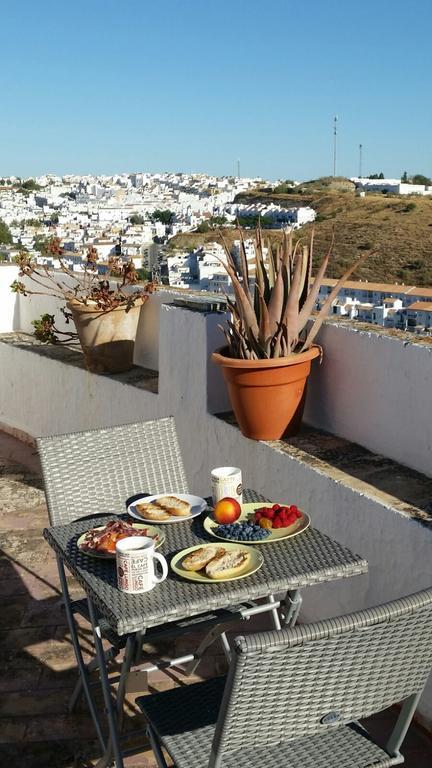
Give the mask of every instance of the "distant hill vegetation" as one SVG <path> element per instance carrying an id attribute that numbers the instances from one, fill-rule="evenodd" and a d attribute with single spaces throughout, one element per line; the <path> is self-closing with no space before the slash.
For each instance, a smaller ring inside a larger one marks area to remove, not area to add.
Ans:
<path id="1" fill-rule="evenodd" d="M 349 180 L 328 178 L 303 183 L 295 188 L 295 192 L 280 193 L 267 189 L 252 190 L 237 197 L 236 201 L 245 203 L 270 202 L 286 207 L 310 204 L 317 212 L 315 227 L 315 259 L 318 263 L 329 247 L 334 229 L 335 241 L 332 259 L 327 270 L 327 277 L 338 277 L 362 251 L 377 248 L 378 254 L 369 258 L 355 274 L 355 279 L 383 282 L 394 282 L 424 286 L 432 286 L 432 198 L 420 196 L 398 196 L 368 193 L 365 197 L 356 197 L 353 184 Z M 218 240 L 216 233 L 210 232 L 204 235 L 192 234 L 179 235 L 170 241 L 171 248 L 196 247 L 207 241 Z M 308 238 L 311 230 L 310 224 L 295 233 L 295 238 Z M 265 236 L 273 241 L 281 238 L 280 230 L 265 230 Z M 223 229 L 230 242 L 237 236 L 233 230 Z"/>

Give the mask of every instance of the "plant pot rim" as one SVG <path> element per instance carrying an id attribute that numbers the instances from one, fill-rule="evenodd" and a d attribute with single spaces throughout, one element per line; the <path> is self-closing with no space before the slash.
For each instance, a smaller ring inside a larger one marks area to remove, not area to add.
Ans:
<path id="1" fill-rule="evenodd" d="M 272 358 L 253 360 L 248 360 L 240 358 L 232 358 L 227 354 L 228 346 L 221 347 L 212 353 L 212 360 L 216 363 L 227 367 L 251 369 L 263 368 L 274 368 L 287 366 L 305 362 L 316 358 L 321 355 L 322 351 L 320 346 L 312 344 L 311 348 L 303 352 L 293 353 L 287 356 L 278 358 Z"/>
<path id="2" fill-rule="evenodd" d="M 108 314 L 117 311 L 125 311 L 126 307 L 126 303 L 107 309 L 103 309 L 97 306 L 96 303 L 89 303 L 85 304 L 77 299 L 66 300 L 66 306 L 71 310 L 79 312 L 88 313 Z M 134 305 L 130 307 L 129 311 L 135 308 L 140 307 L 145 303 L 146 299 L 143 297 L 139 297 L 134 300 Z"/>

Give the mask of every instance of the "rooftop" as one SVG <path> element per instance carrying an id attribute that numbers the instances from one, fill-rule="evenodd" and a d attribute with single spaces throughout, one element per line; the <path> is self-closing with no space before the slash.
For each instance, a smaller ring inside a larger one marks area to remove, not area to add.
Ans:
<path id="1" fill-rule="evenodd" d="M 2 733 L 2 756 L 5 763 L 33 768 L 89 768 L 96 763 L 99 751 L 91 721 L 82 703 L 73 715 L 68 713 L 67 704 L 77 678 L 76 663 L 61 602 L 55 556 L 42 537 L 41 530 L 48 522 L 38 459 L 33 448 L 4 433 L 0 433 L 0 486 L 1 490 L 0 523 L 2 547 L 0 552 L 1 593 L 6 600 L 2 610 L 2 628 L 0 632 L 1 665 L 0 688 L 1 693 L 0 726 Z M 135 695 L 182 685 L 225 672 L 225 658 L 214 650 L 200 666 L 200 676 L 187 679 L 177 671 L 151 673 L 148 690 L 134 692 L 127 699 L 130 717 L 126 727 L 131 731 L 130 744 L 138 743 L 133 731 L 143 727 L 143 716 L 138 713 L 134 704 Z M 407 768 L 429 768 L 432 749 L 432 737 L 419 725 L 413 725 L 404 751 Z M 398 712 L 394 707 L 368 720 L 366 724 L 375 735 L 383 739 L 393 726 Z M 125 764 L 128 768 L 157 768 L 148 745 L 135 756 L 127 757 Z M 83 624 L 81 629 L 84 646 L 88 647 L 88 625 Z M 80 590 L 70 577 L 70 587 L 73 597 L 79 596 Z M 177 641 L 176 654 L 183 653 L 182 641 Z M 167 644 L 164 653 L 172 653 L 175 649 Z M 113 671 L 113 677 L 118 671 L 120 659 Z"/>
<path id="2" fill-rule="evenodd" d="M 0 321 L 8 313 L 0 340 L 0 363 L 3 397 L 0 403 L 0 505 L 2 594 L 6 596 L 0 640 L 3 746 L 11 766 L 19 760 L 30 768 L 85 768 L 82 755 L 87 752 L 93 761 L 98 753 L 84 706 L 74 717 L 67 713 L 67 700 L 76 678 L 76 667 L 61 605 L 54 559 L 40 532 L 48 520 L 38 464 L 32 445 L 35 437 L 109 426 L 174 415 L 190 486 L 196 494 L 208 495 L 210 468 L 223 464 L 241 465 L 245 482 L 270 498 L 287 498 L 309 512 L 315 526 L 369 560 L 369 574 L 304 590 L 302 621 L 310 621 L 372 606 L 429 586 L 432 543 L 432 505 L 430 391 L 431 345 L 410 335 L 384 331 L 364 324 L 351 325 L 341 321 L 325 323 L 318 339 L 326 352 L 321 367 L 317 362 L 309 385 L 304 426 L 297 437 L 279 441 L 257 442 L 242 437 L 233 419 L 224 387 L 208 356 L 221 342 L 219 326 L 224 317 L 219 303 L 195 303 L 195 297 L 182 292 L 183 306 L 174 305 L 175 293 L 158 291 L 144 307 L 136 344 L 136 365 L 128 374 L 102 376 L 86 372 L 80 352 L 60 346 L 46 347 L 27 334 L 38 309 L 21 297 L 0 301 Z M 432 743 L 419 724 L 432 728 L 432 687 L 428 683 L 417 714 L 418 727 L 412 730 L 406 743 L 407 765 L 418 768 L 431 764 Z M 181 673 L 157 674 L 150 680 L 150 690 L 185 684 Z M 198 671 L 204 676 L 223 672 L 225 662 L 217 653 Z M 374 719 L 373 727 L 383 734 L 396 715 L 394 710 Z M 128 758 L 127 766 L 153 766 L 148 750 L 136 758 Z M 82 626 L 82 642 L 89 648 L 88 627 Z M 131 720 L 135 712 L 134 693 L 128 701 Z"/>

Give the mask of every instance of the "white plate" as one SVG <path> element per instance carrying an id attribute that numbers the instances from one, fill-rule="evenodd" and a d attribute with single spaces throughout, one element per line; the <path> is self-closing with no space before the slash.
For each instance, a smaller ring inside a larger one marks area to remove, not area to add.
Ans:
<path id="1" fill-rule="evenodd" d="M 171 569 L 178 575 L 185 579 L 192 581 L 210 584 L 215 584 L 223 582 L 236 580 L 244 578 L 256 572 L 262 565 L 264 561 L 262 554 L 258 550 L 249 548 L 243 544 L 236 544 L 231 542 L 223 545 L 224 549 L 228 550 L 233 549 L 247 551 L 251 556 L 250 562 L 243 567 L 236 576 L 232 576 L 228 578 L 212 579 L 207 576 L 204 570 L 198 571 L 191 571 L 187 570 L 182 567 L 182 562 L 185 557 L 196 549 L 206 548 L 208 546 L 214 546 L 207 544 L 201 544 L 182 550 L 173 557 L 170 564 Z"/>
<path id="2" fill-rule="evenodd" d="M 166 524 L 177 523 L 189 520 L 201 514 L 207 507 L 207 502 L 202 498 L 195 495 L 171 492 L 166 492 L 166 493 L 149 496 L 144 496 L 135 500 L 135 501 L 128 506 L 127 510 L 130 515 L 138 520 L 152 524 L 161 525 Z M 135 506 L 136 502 L 144 501 L 150 503 L 167 495 L 171 495 L 189 503 L 191 506 L 191 513 L 187 516 L 173 516 L 168 520 L 150 520 L 145 518 L 136 511 Z"/>
<path id="3" fill-rule="evenodd" d="M 87 530 L 77 539 L 77 547 L 81 551 L 90 556 L 105 559 L 116 559 L 116 553 L 102 552 L 85 548 L 83 544 L 85 537 L 88 532 Z M 150 538 L 155 538 L 157 535 L 157 540 L 155 544 L 155 549 L 159 548 L 165 539 L 165 536 L 156 526 L 135 523 L 131 523 L 132 527 L 141 531 L 145 528 Z M 99 531 L 103 530 L 105 526 L 99 526 L 88 530 L 94 530 Z"/>
<path id="4" fill-rule="evenodd" d="M 287 527 L 275 529 L 270 529 L 270 535 L 260 540 L 245 542 L 249 545 L 259 545 L 272 543 L 296 536 L 306 530 L 310 525 L 310 518 L 306 513 L 302 512 L 302 516 L 296 520 L 293 524 Z M 258 502 L 260 503 L 246 503 L 241 506 L 241 516 L 234 522 L 243 522 L 248 521 L 254 511 L 262 507 L 268 507 L 273 506 L 269 503 Z M 246 543 L 242 541 L 233 539 L 227 539 L 216 532 L 219 525 L 210 514 L 205 518 L 203 526 L 207 533 L 219 539 L 232 542 Z"/>

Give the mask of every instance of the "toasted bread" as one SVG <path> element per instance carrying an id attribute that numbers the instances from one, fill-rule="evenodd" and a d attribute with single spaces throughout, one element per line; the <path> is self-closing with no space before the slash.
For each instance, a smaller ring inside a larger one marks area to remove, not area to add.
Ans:
<path id="1" fill-rule="evenodd" d="M 159 497 L 155 502 L 157 505 L 170 514 L 174 516 L 189 516 L 191 512 L 191 505 L 187 502 L 178 498 L 178 497 L 170 495 L 166 495 L 168 496 Z"/>
<path id="2" fill-rule="evenodd" d="M 168 520 L 172 517 L 168 512 L 161 507 L 153 503 L 138 502 L 135 504 L 135 508 L 139 515 L 146 519 L 154 521 L 163 521 Z"/>
<path id="3" fill-rule="evenodd" d="M 217 545 L 209 545 L 198 548 L 185 557 L 182 562 L 182 566 L 185 570 L 192 571 L 198 571 L 205 567 L 212 559 L 225 553 L 225 550 L 221 547 Z"/>
<path id="4" fill-rule="evenodd" d="M 237 549 L 232 549 L 228 550 L 223 550 L 222 554 L 218 554 L 209 561 L 205 568 L 205 572 L 208 577 L 212 579 L 224 579 L 233 577 L 240 573 L 250 561 L 251 555 L 243 550 Z"/>

